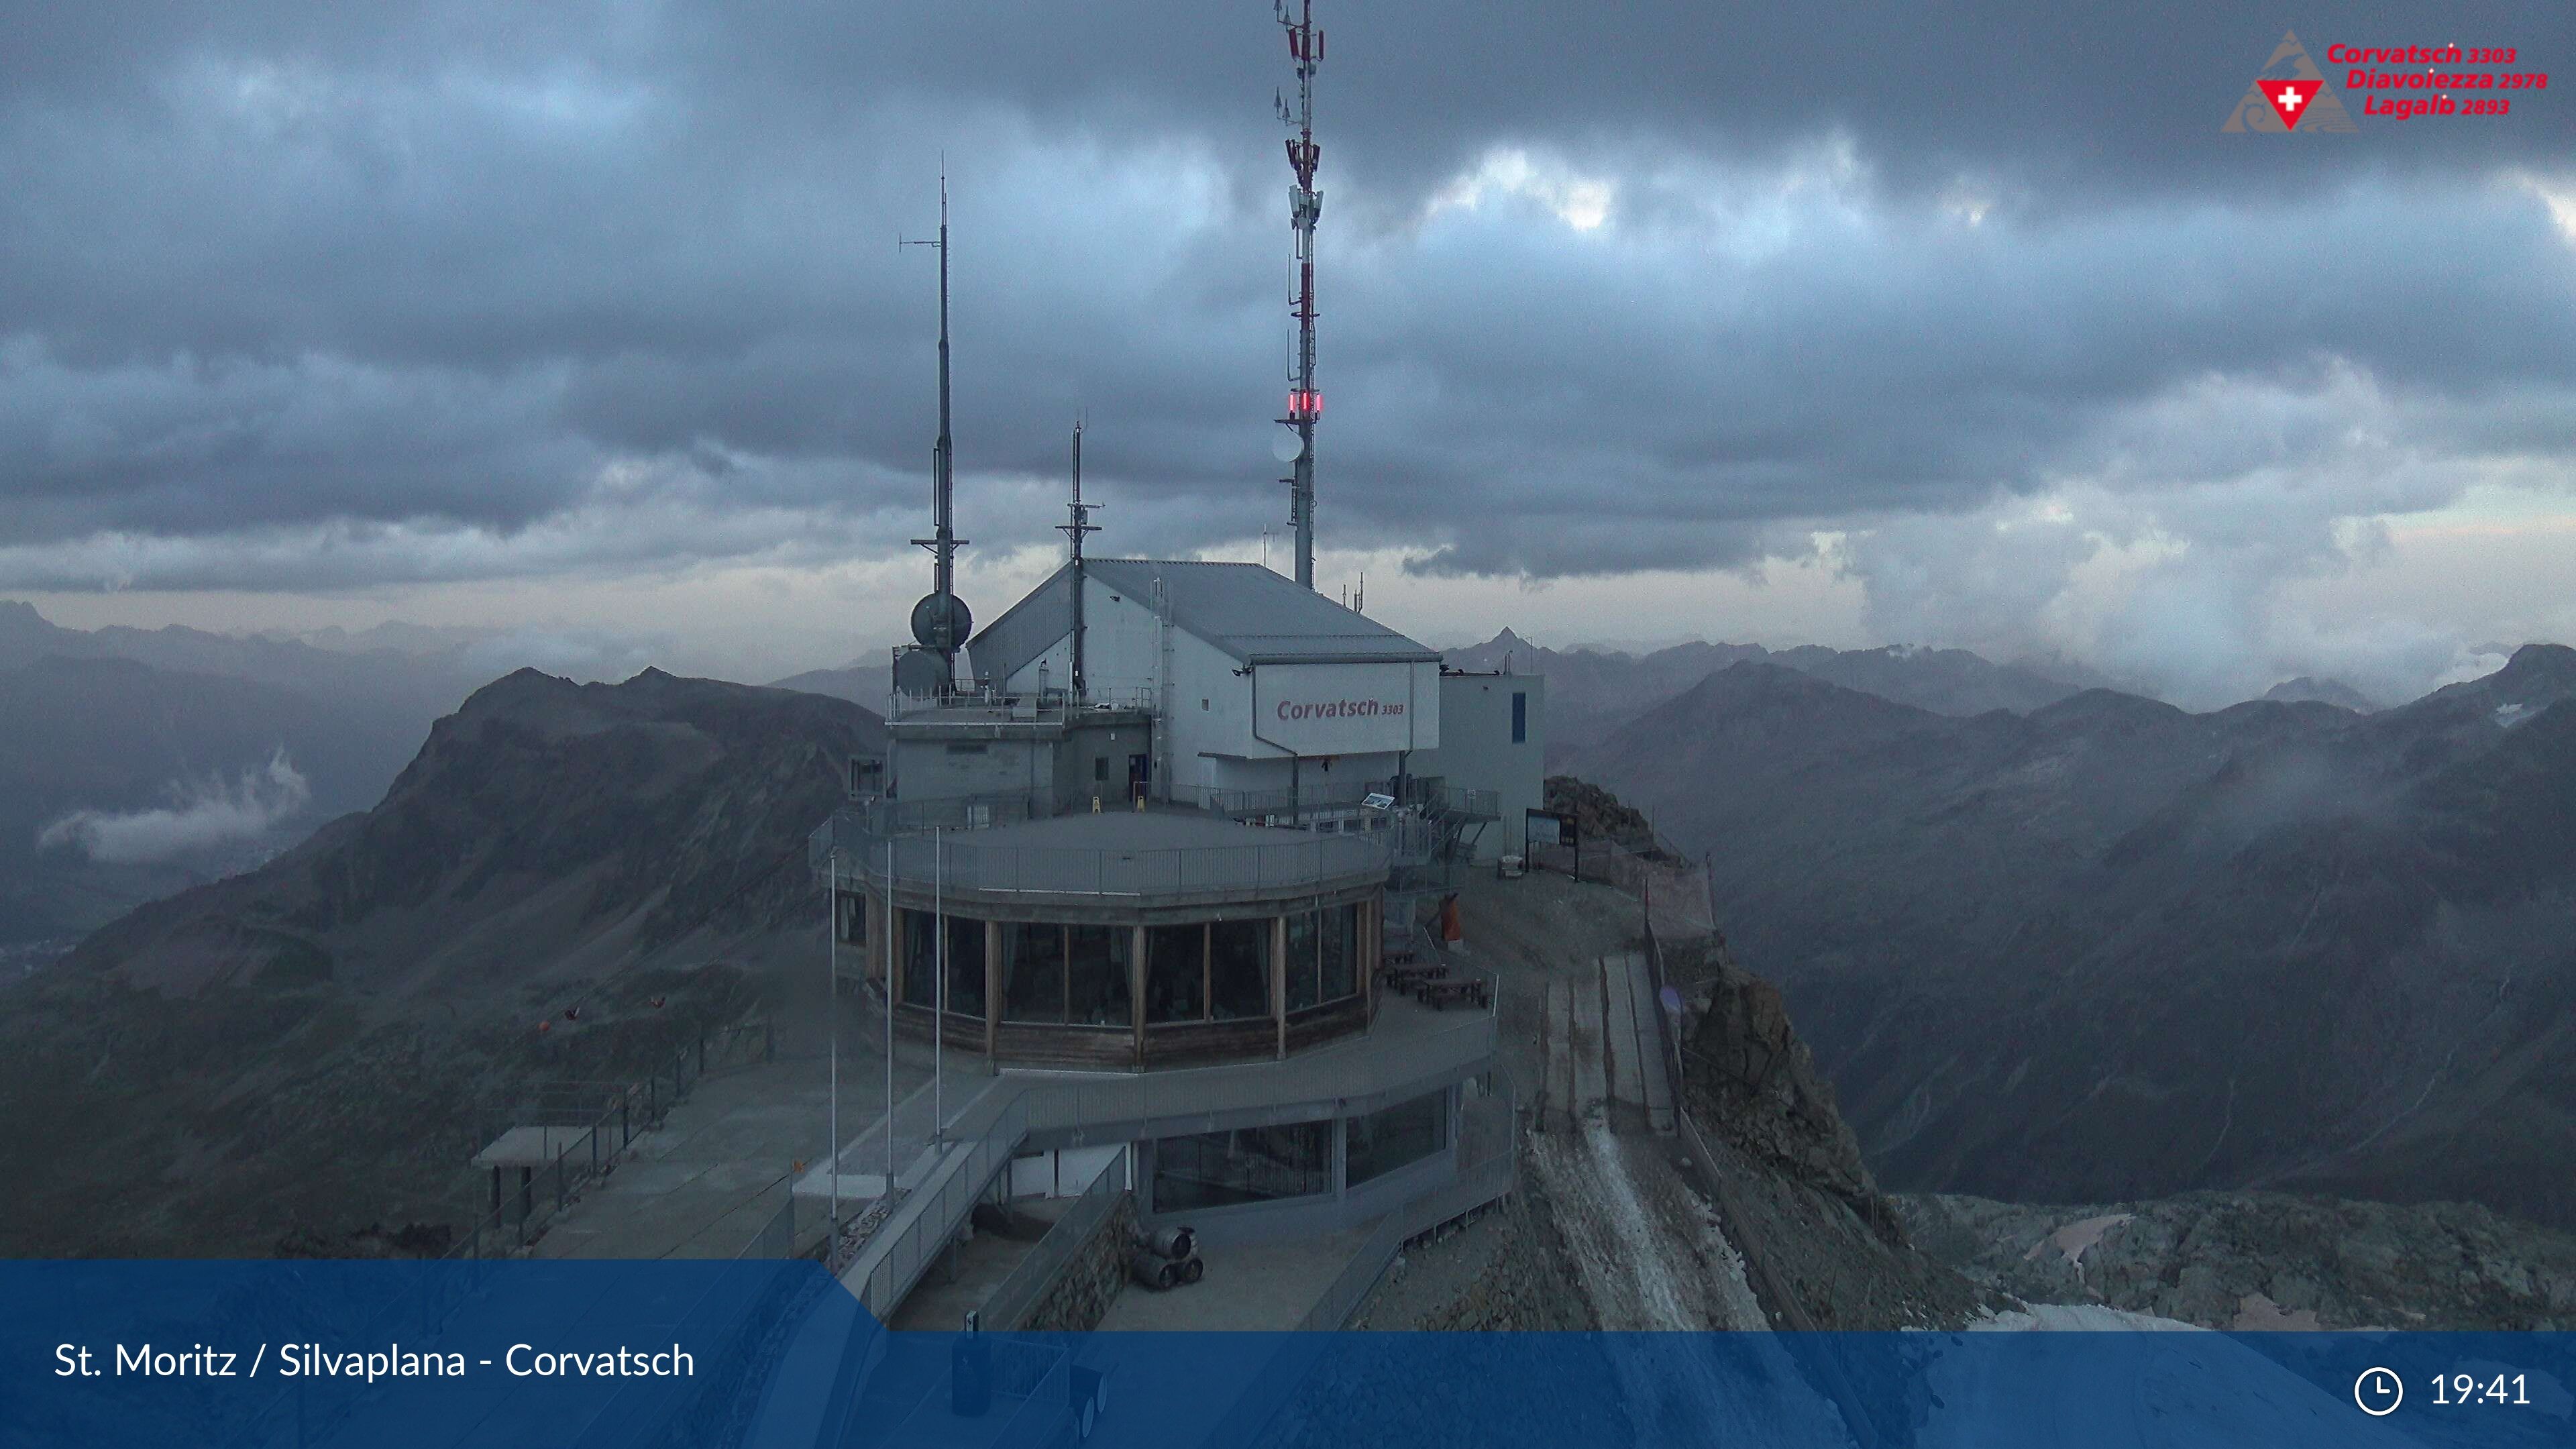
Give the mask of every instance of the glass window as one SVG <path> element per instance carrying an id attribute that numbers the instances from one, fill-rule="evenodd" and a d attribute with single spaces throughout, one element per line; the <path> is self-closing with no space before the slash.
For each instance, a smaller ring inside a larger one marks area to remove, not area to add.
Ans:
<path id="1" fill-rule="evenodd" d="M 1443 1090 L 1406 1101 L 1380 1111 L 1348 1119 L 1346 1182 L 1354 1186 L 1431 1156 L 1446 1147 L 1448 1123 L 1447 1094 Z"/>
<path id="2" fill-rule="evenodd" d="M 1209 968 L 1212 1015 L 1218 1021 L 1270 1017 L 1270 919 L 1264 919 L 1214 922 L 1210 927 Z"/>
<path id="3" fill-rule="evenodd" d="M 1004 959 L 1004 1021 L 1061 1024 L 1066 1018 L 1065 927 L 1054 924 L 1011 923 L 1003 927 Z"/>
<path id="4" fill-rule="evenodd" d="M 1286 926 L 1286 985 L 1287 1009 L 1292 1012 L 1318 1005 L 1321 999 L 1319 994 L 1317 917 L 1312 911 L 1288 915 Z"/>
<path id="5" fill-rule="evenodd" d="M 1073 926 L 1068 929 L 1069 971 L 1069 999 L 1068 1020 L 1074 1024 L 1132 1026 L 1133 1016 L 1130 976 L 1133 937 L 1130 927 Z"/>
<path id="6" fill-rule="evenodd" d="M 1159 1139 L 1156 1143 L 1151 1205 L 1158 1213 L 1321 1194 L 1330 1191 L 1330 1122 L 1310 1122 Z"/>
<path id="7" fill-rule="evenodd" d="M 985 1014 L 986 925 L 982 920 L 950 916 L 947 923 L 949 928 L 947 1009 L 951 1012 L 980 1017 Z"/>
<path id="8" fill-rule="evenodd" d="M 1515 692 L 1512 697 L 1512 733 L 1511 738 L 1513 743 L 1525 743 L 1527 736 L 1527 694 L 1523 692 Z"/>
<path id="9" fill-rule="evenodd" d="M 1153 927 L 1148 929 L 1147 1020 L 1149 1024 L 1201 1020 L 1205 1019 L 1205 926 L 1199 923 L 1183 926 Z"/>
<path id="10" fill-rule="evenodd" d="M 1357 904 L 1328 907 L 1321 913 L 1321 996 L 1327 1002 L 1356 995 L 1359 989 L 1358 976 L 1359 946 Z"/>
<path id="11" fill-rule="evenodd" d="M 844 944 L 863 944 L 866 938 L 866 897 L 864 893 L 835 890 L 835 923 L 838 940 Z"/>
<path id="12" fill-rule="evenodd" d="M 934 1004 L 936 987 L 936 922 L 931 913 L 907 909 L 902 912 L 904 958 L 902 999 L 905 1003 L 927 1007 Z"/>

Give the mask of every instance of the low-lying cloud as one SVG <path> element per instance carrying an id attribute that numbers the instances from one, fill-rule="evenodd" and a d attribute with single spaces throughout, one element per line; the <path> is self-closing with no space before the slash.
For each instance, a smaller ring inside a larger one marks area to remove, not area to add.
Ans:
<path id="1" fill-rule="evenodd" d="M 168 805 L 131 811 L 81 809 L 65 815 L 41 828 L 37 837 L 38 850 L 74 849 L 101 863 L 128 864 L 159 862 L 203 850 L 255 840 L 309 805 L 310 785 L 280 747 L 263 767 L 246 770 L 230 781 L 217 777 L 173 783 Z"/>

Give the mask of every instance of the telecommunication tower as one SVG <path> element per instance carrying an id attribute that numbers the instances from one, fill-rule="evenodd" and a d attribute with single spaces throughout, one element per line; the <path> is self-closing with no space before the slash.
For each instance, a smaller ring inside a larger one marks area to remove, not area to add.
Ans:
<path id="1" fill-rule="evenodd" d="M 940 182 L 940 223 L 937 241 L 912 241 L 905 244 L 936 247 L 939 255 L 938 429 L 932 463 L 932 538 L 910 540 L 932 552 L 934 559 L 934 589 L 914 606 L 911 622 L 913 634 L 923 650 L 937 655 L 943 667 L 936 678 L 936 692 L 945 693 L 953 676 L 955 654 L 972 631 L 972 614 L 954 592 L 954 555 L 967 541 L 953 536 L 953 442 L 951 432 L 949 293 L 949 238 L 947 186 L 944 170 Z"/>
<path id="2" fill-rule="evenodd" d="M 1091 514 L 1105 505 L 1085 502 L 1081 496 L 1082 423 L 1077 421 L 1072 432 L 1072 494 L 1069 506 L 1070 523 L 1055 527 L 1069 536 L 1072 609 L 1071 692 L 1077 702 L 1087 699 L 1084 602 L 1084 537 L 1101 529 L 1089 521 Z"/>
<path id="3" fill-rule="evenodd" d="M 1294 434 L 1293 476 L 1285 481 L 1290 487 L 1290 523 L 1296 535 L 1296 582 L 1311 589 L 1314 584 L 1314 433 L 1323 407 L 1316 381 L 1316 311 L 1314 280 L 1315 231 L 1322 199 L 1313 182 L 1321 153 L 1313 138 L 1313 82 L 1323 54 L 1324 34 L 1312 22 L 1312 0 L 1297 0 L 1293 15 L 1288 0 L 1274 0 L 1274 11 L 1285 32 L 1297 80 L 1297 97 L 1293 109 L 1283 94 L 1275 102 L 1281 121 L 1293 130 L 1285 145 L 1295 182 L 1289 194 L 1293 238 L 1290 307 L 1297 329 L 1290 367 L 1286 415 L 1278 421 Z M 1283 434 L 1281 454 L 1292 446 Z"/>

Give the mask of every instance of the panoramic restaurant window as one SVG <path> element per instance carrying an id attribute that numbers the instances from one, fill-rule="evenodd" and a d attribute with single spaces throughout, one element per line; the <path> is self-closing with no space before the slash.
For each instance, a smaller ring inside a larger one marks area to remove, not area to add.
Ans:
<path id="1" fill-rule="evenodd" d="M 1432 1156 L 1447 1145 L 1448 1127 L 1447 1093 L 1441 1090 L 1381 1110 L 1349 1119 L 1346 1159 L 1346 1182 L 1353 1186 Z"/>
<path id="2" fill-rule="evenodd" d="M 1058 924 L 1011 923 L 1003 927 L 1004 965 L 1003 1021 L 1061 1024 L 1065 1019 L 1067 992 L 1065 927 Z"/>
<path id="3" fill-rule="evenodd" d="M 1132 996 L 1129 977 L 1133 935 L 1129 927 L 1075 926 L 1047 923 L 1015 923 L 1003 926 L 1003 1020 L 1008 1023 L 1132 1027 Z"/>
<path id="4" fill-rule="evenodd" d="M 1000 992 L 997 1017 L 1007 1024 L 1127 1027 L 1135 1023 L 1134 958 L 1138 931 L 1134 926 L 986 921 L 907 908 L 897 912 L 896 953 L 900 999 L 907 1006 L 930 1007 L 936 999 L 942 926 L 946 934 L 946 1010 L 957 1015 L 986 1016 L 988 941 L 998 939 Z M 1260 917 L 1144 928 L 1144 1019 L 1148 1025 L 1267 1020 L 1278 1007 L 1271 975 L 1281 918 Z M 1360 993 L 1362 910 L 1355 903 L 1292 913 L 1284 919 L 1284 1009 L 1295 1013 L 1350 1000 Z"/>
<path id="5" fill-rule="evenodd" d="M 1286 1009 L 1293 1012 L 1350 998 L 1359 993 L 1359 907 L 1353 903 L 1292 914 L 1286 920 Z"/>
<path id="6" fill-rule="evenodd" d="M 1075 1025 L 1132 1026 L 1133 1011 L 1130 975 L 1132 962 L 1133 932 L 1129 927 L 1076 926 L 1068 928 L 1069 1021 Z"/>
<path id="7" fill-rule="evenodd" d="M 936 916 L 929 912 L 907 909 L 902 912 L 902 945 L 903 955 L 902 1000 L 907 1004 L 931 1007 L 937 1002 Z"/>
<path id="8" fill-rule="evenodd" d="M 1155 927 L 1147 931 L 1147 1023 L 1197 1022 L 1205 1017 L 1205 926 L 1197 924 Z"/>
<path id="9" fill-rule="evenodd" d="M 1271 1014 L 1269 983 L 1271 918 L 1212 922 L 1209 928 L 1209 964 L 1211 1012 L 1214 1019 L 1268 1018 Z"/>
<path id="10" fill-rule="evenodd" d="M 946 919 L 948 984 L 945 1005 L 948 1012 L 974 1016 L 985 1015 L 985 922 L 951 915 Z M 940 921 L 933 913 L 909 909 L 903 910 L 903 1002 L 928 1008 L 937 1005 L 937 948 Z"/>
<path id="11" fill-rule="evenodd" d="M 946 1008 L 952 1012 L 979 1017 L 985 1015 L 985 984 L 986 944 L 985 921 L 951 916 L 948 920 L 948 964 L 949 981 Z"/>
<path id="12" fill-rule="evenodd" d="M 1154 1212 L 1166 1212 L 1317 1195 L 1331 1188 L 1331 1123 L 1317 1121 L 1157 1139 L 1151 1197 Z"/>

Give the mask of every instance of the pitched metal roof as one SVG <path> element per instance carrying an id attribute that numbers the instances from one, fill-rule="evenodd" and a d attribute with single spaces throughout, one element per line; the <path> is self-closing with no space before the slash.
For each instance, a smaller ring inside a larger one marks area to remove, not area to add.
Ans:
<path id="1" fill-rule="evenodd" d="M 969 639 L 967 648 L 978 676 L 999 682 L 1020 671 L 1072 632 L 1070 564 L 1060 568 L 1032 591 Z"/>
<path id="2" fill-rule="evenodd" d="M 1263 566 L 1252 563 L 1093 558 L 1085 561 L 1086 570 L 1111 590 L 1151 605 L 1157 580 L 1163 585 L 1174 624 L 1244 663 L 1437 662 L 1439 653 Z M 1067 635 L 1071 625 L 1069 568 L 1067 564 L 969 642 L 978 671 L 997 680 L 1017 671 Z"/>

